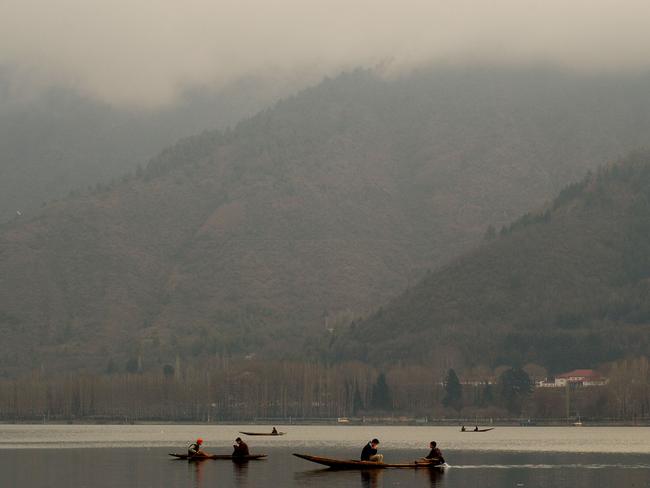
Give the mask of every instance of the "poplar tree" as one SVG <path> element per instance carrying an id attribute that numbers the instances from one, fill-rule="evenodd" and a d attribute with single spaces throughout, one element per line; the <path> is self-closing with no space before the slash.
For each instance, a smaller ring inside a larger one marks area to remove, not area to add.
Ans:
<path id="1" fill-rule="evenodd" d="M 453 407 L 457 412 L 461 410 L 463 406 L 462 393 L 462 386 L 454 369 L 452 367 L 448 372 L 444 382 L 445 395 L 442 402 L 445 407 Z"/>

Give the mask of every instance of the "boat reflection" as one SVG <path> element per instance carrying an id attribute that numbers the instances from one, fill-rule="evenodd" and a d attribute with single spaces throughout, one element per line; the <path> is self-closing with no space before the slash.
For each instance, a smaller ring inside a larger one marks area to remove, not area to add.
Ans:
<path id="1" fill-rule="evenodd" d="M 444 472 L 436 469 L 398 470 L 379 470 L 375 469 L 363 470 L 342 470 L 321 469 L 294 473 L 294 480 L 297 486 L 309 486 L 320 485 L 324 482 L 333 487 L 337 486 L 356 486 L 355 479 L 360 480 L 360 488 L 379 488 L 385 486 L 392 486 L 393 482 L 399 480 L 401 484 L 406 480 L 411 480 L 403 486 L 442 486 Z"/>
<path id="2" fill-rule="evenodd" d="M 417 471 L 425 476 L 428 476 L 430 482 L 430 486 L 437 486 L 442 484 L 442 479 L 444 475 L 445 471 L 437 469 L 427 469 L 423 470 L 419 470 Z"/>
<path id="3" fill-rule="evenodd" d="M 383 474 L 383 470 L 363 470 L 360 472 L 361 476 L 361 486 L 364 488 L 375 488 L 379 487 L 382 479 Z"/>
<path id="4" fill-rule="evenodd" d="M 294 480 L 297 486 L 312 486 L 316 485 L 320 486 L 324 483 L 328 486 L 336 487 L 341 486 L 355 486 L 359 477 L 359 472 L 361 476 L 361 487 L 366 488 L 383 486 L 381 483 L 383 472 L 382 470 L 333 470 L 329 468 L 298 472 L 294 474 Z"/>
<path id="5" fill-rule="evenodd" d="M 233 461 L 232 463 L 233 477 L 237 485 L 243 487 L 248 486 L 248 471 L 249 461 Z"/>

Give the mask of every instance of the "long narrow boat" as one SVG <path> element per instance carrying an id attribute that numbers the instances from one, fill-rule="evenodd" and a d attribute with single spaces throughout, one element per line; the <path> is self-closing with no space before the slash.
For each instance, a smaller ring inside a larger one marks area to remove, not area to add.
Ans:
<path id="1" fill-rule="evenodd" d="M 220 455 L 194 456 L 191 457 L 186 454 L 169 453 L 169 455 L 178 459 L 194 461 L 195 460 L 206 460 L 210 459 L 215 460 L 230 460 L 237 461 L 258 460 L 266 458 L 268 456 L 265 454 L 253 454 L 246 456 Z"/>
<path id="2" fill-rule="evenodd" d="M 293 453 L 294 456 L 335 469 L 406 469 L 421 468 L 442 470 L 448 465 L 445 463 L 441 464 L 429 463 L 418 463 L 414 462 L 406 463 L 380 463 L 368 461 L 352 460 L 345 460 L 328 458 L 303 454 Z"/>
<path id="3" fill-rule="evenodd" d="M 272 433 L 274 432 L 269 433 L 251 432 L 239 431 L 239 433 L 250 436 L 279 436 L 287 434 L 284 432 L 280 432 Z"/>
<path id="4" fill-rule="evenodd" d="M 466 430 L 462 430 L 460 431 L 466 433 L 477 432 L 487 432 L 495 429 L 493 428 L 483 428 L 485 429 L 480 429 L 476 430 L 476 429 Z"/>

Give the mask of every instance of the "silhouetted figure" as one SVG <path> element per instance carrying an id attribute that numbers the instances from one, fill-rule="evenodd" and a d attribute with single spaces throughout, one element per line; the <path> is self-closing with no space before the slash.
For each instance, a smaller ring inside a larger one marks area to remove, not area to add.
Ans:
<path id="1" fill-rule="evenodd" d="M 235 443 L 233 446 L 234 450 L 232 455 L 234 456 L 232 457 L 244 457 L 249 456 L 249 449 L 247 444 L 239 437 L 235 439 Z"/>
<path id="2" fill-rule="evenodd" d="M 363 448 L 360 459 L 363 461 L 369 461 L 381 463 L 383 462 L 383 455 L 378 453 L 377 447 L 379 444 L 379 439 L 373 439 Z"/>

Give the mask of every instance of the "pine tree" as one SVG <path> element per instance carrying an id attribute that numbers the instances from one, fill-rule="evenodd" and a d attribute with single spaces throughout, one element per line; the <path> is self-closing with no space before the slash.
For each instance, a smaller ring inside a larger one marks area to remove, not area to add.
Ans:
<path id="1" fill-rule="evenodd" d="M 448 372 L 444 383 L 445 395 L 442 402 L 445 407 L 451 407 L 458 411 L 462 409 L 463 405 L 462 394 L 462 387 L 454 369 L 452 367 Z"/>
<path id="2" fill-rule="evenodd" d="M 379 410 L 392 410 L 392 398 L 389 387 L 386 381 L 385 373 L 380 373 L 374 386 L 373 385 L 372 402 L 372 407 Z"/>
<path id="3" fill-rule="evenodd" d="M 499 380 L 499 394 L 504 404 L 509 411 L 516 414 L 520 413 L 524 400 L 529 396 L 532 391 L 532 382 L 528 374 L 522 369 L 517 367 L 507 370 L 500 375 Z"/>

